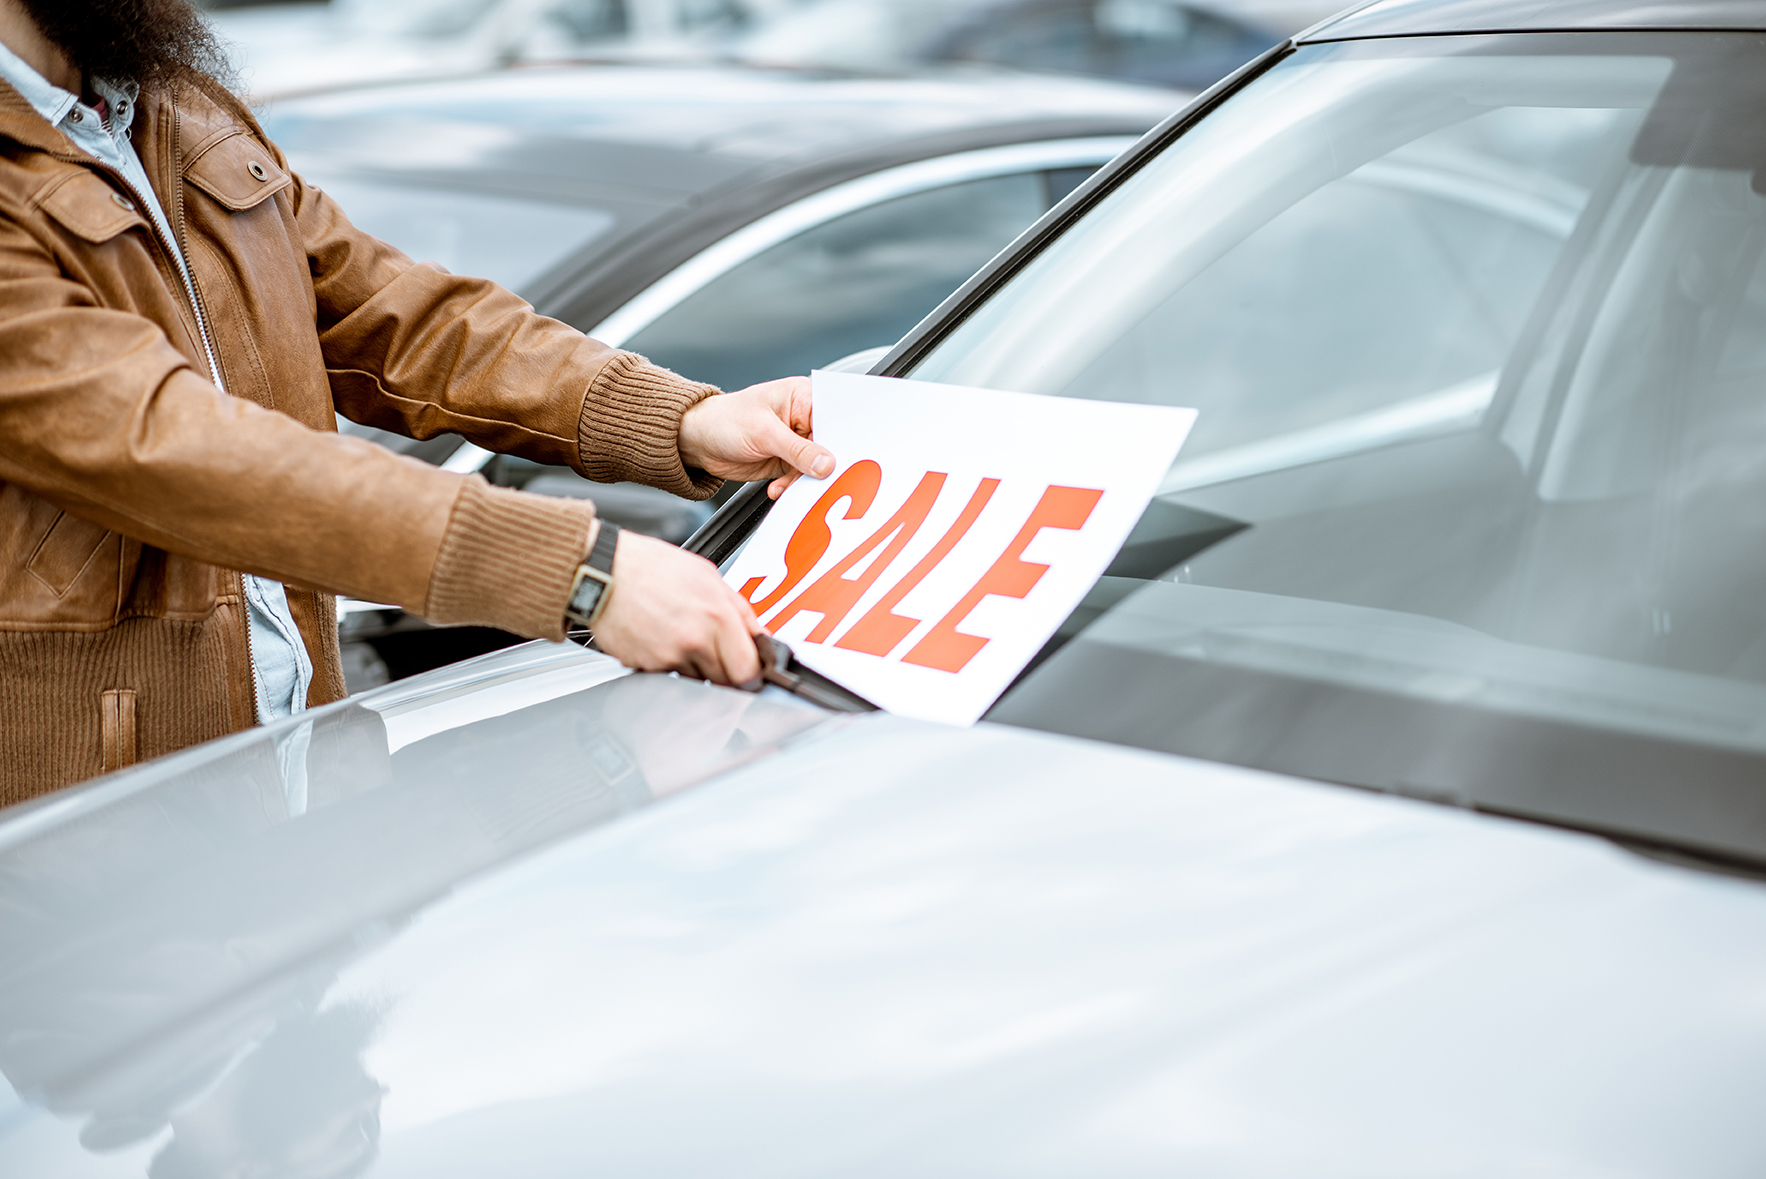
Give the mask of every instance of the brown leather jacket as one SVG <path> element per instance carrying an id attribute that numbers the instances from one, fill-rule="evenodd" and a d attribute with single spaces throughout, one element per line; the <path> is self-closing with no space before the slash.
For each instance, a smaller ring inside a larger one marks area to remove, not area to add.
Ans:
<path id="1" fill-rule="evenodd" d="M 344 695 L 332 594 L 396 603 L 439 624 L 489 624 L 529 636 L 561 638 L 563 603 L 594 526 L 590 505 L 492 488 L 479 477 L 448 474 L 335 431 L 333 414 L 421 438 L 453 430 L 481 446 L 575 469 L 592 480 L 635 480 L 700 498 L 718 481 L 683 469 L 676 444 L 680 415 L 713 390 L 592 341 L 488 282 L 448 275 L 354 229 L 334 202 L 296 176 L 237 99 L 206 79 L 138 103 L 132 139 L 187 256 L 229 397 L 211 384 L 199 331 L 172 257 L 117 175 L 81 152 L 0 81 L 0 803 L 12 802 L 253 724 L 255 704 L 240 570 L 281 580 L 316 670 L 310 705 Z"/>

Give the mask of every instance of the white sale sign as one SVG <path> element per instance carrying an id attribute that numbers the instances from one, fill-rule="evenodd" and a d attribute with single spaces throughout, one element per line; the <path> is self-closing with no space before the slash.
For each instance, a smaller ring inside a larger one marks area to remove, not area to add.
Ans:
<path id="1" fill-rule="evenodd" d="M 800 479 L 785 492 L 727 573 L 727 581 L 752 603 L 762 622 L 805 663 L 891 712 L 966 726 L 979 718 L 1083 598 L 1134 527 L 1195 422 L 1194 409 L 1057 398 L 850 374 L 815 372 L 814 437 L 836 454 L 837 468 L 827 480 Z"/>

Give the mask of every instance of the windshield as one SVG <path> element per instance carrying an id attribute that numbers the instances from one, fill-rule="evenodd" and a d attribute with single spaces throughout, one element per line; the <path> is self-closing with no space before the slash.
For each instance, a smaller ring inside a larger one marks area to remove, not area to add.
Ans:
<path id="1" fill-rule="evenodd" d="M 1119 561 L 1050 647 L 1071 640 L 995 705 L 995 719 L 1750 855 L 1766 855 L 1766 576 L 1766 72 L 1761 38 L 1696 33 L 1403 39 L 1303 48 L 1268 71 L 1125 182 L 903 375 L 1035 393 L 1198 407 L 1197 428 Z"/>

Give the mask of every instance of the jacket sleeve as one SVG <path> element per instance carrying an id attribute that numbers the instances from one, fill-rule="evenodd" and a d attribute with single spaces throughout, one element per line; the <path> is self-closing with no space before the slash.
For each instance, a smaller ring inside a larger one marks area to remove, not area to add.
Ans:
<path id="1" fill-rule="evenodd" d="M 221 393 L 144 316 L 102 308 L 86 287 L 66 277 L 47 245 L 0 211 L 0 480 L 124 536 L 191 558 L 288 582 L 400 605 L 439 623 L 480 623 L 535 637 L 560 638 L 570 578 L 588 547 L 594 525 L 592 505 L 491 488 L 480 477 L 451 475 L 358 439 L 310 430 L 287 416 Z"/>
<path id="2" fill-rule="evenodd" d="M 677 442 L 681 415 L 717 389 L 685 379 L 632 353 L 609 348 L 556 320 L 540 316 L 526 302 L 488 280 L 452 275 L 430 263 L 415 263 L 391 246 L 355 228 L 328 194 L 296 177 L 293 201 L 313 274 L 320 338 L 337 410 L 352 420 L 418 438 L 451 431 L 493 451 L 571 467 L 592 481 L 637 481 L 697 500 L 713 495 L 722 481 L 682 465 Z"/>

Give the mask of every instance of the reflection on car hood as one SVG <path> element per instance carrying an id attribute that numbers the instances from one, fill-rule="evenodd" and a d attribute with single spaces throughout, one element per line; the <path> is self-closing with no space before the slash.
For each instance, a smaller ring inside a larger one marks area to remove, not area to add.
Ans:
<path id="1" fill-rule="evenodd" d="M 525 647 L 460 673 L 320 712 L 298 757 L 299 725 L 278 726 L 108 781 L 0 826 L 0 1067 L 21 1097 L 0 1107 L 0 1174 L 550 1176 L 609 1174 L 1377 1175 L 1554 1173 L 1747 1174 L 1766 1164 L 1753 1098 L 1766 1082 L 1766 888 L 1642 861 L 1596 840 L 1394 799 L 995 726 L 955 731 L 884 716 L 830 719 L 788 700 L 619 673 L 597 657 Z M 645 801 L 710 777 L 715 782 L 639 811 Z"/>

